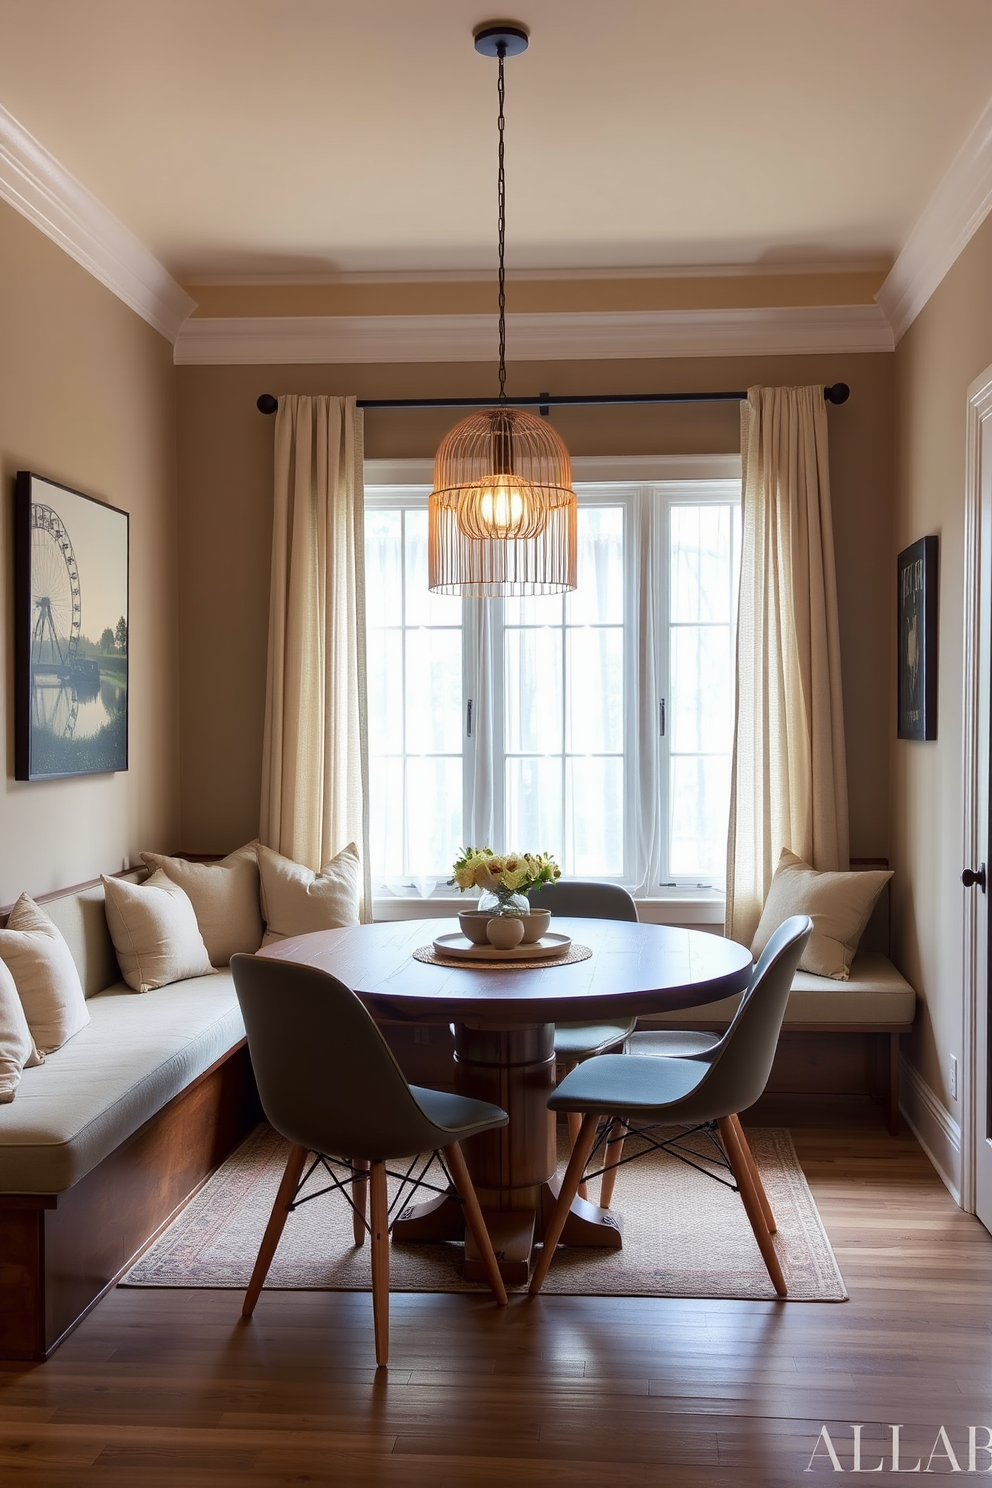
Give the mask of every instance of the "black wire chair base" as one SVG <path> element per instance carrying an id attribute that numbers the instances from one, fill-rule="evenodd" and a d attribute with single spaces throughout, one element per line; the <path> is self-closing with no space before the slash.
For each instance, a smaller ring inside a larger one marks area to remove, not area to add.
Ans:
<path id="1" fill-rule="evenodd" d="M 369 1169 L 356 1167 L 347 1160 L 316 1153 L 298 1185 L 293 1201 L 287 1206 L 289 1212 L 293 1212 L 304 1204 L 335 1191 L 342 1194 L 355 1215 L 360 1219 L 367 1233 L 371 1234 L 370 1221 L 355 1202 L 350 1190 L 354 1184 L 368 1181 Z M 388 1208 L 388 1228 L 391 1233 L 395 1221 L 407 1206 L 413 1195 L 421 1189 L 426 1189 L 440 1196 L 462 1202 L 441 1151 L 436 1150 L 425 1157 L 421 1154 L 413 1158 L 404 1173 L 386 1168 L 386 1176 L 399 1181 L 399 1187 Z M 330 1181 L 324 1186 L 310 1193 L 302 1193 L 317 1169 L 322 1169 Z M 442 1187 L 427 1180 L 426 1176 L 436 1161 L 448 1183 Z M 334 1168 L 345 1169 L 345 1175 L 338 1178 Z M 415 1171 L 421 1163 L 419 1174 Z"/>
<path id="2" fill-rule="evenodd" d="M 587 1161 L 582 1181 L 587 1182 L 619 1167 L 655 1152 L 666 1152 L 697 1171 L 735 1192 L 740 1192 L 732 1168 L 717 1134 L 717 1125 L 715 1121 L 678 1129 L 673 1136 L 658 1138 L 652 1134 L 671 1129 L 661 1124 L 639 1126 L 618 1117 L 610 1117 L 599 1130 L 596 1142 Z M 624 1142 L 624 1154 L 617 1162 L 604 1162 L 603 1166 L 589 1170 L 598 1153 L 605 1159 L 607 1145 L 622 1138 Z M 704 1138 L 704 1150 L 688 1145 L 691 1139 L 698 1136 Z M 629 1139 L 637 1139 L 641 1144 L 633 1152 L 629 1151 Z"/>

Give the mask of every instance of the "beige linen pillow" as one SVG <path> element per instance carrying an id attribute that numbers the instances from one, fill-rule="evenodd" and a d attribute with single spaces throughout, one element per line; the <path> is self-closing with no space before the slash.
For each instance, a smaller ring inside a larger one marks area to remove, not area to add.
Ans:
<path id="1" fill-rule="evenodd" d="M 319 874 L 260 844 L 258 848 L 262 912 L 267 925 L 262 944 L 269 944 L 293 935 L 359 924 L 360 863 L 355 844 L 350 843 L 322 868 Z"/>
<path id="2" fill-rule="evenodd" d="M 159 869 L 140 885 L 103 876 L 107 922 L 124 978 L 135 991 L 144 992 L 180 980 L 208 974 L 213 970 L 188 895 Z"/>
<path id="3" fill-rule="evenodd" d="M 160 869 L 189 896 L 211 964 L 217 967 L 227 966 L 235 952 L 256 952 L 262 941 L 263 927 L 259 898 L 259 874 L 256 856 L 256 843 L 252 842 L 232 853 L 218 863 L 196 863 L 155 853 L 142 852 L 140 856 L 151 874 Z"/>
<path id="4" fill-rule="evenodd" d="M 26 894 L 22 894 L 11 909 L 6 929 L 0 930 L 0 957 L 13 977 L 31 1035 L 39 1052 L 46 1054 L 54 1052 L 89 1022 L 90 1018 L 78 972 L 66 942 L 53 922 Z"/>
<path id="5" fill-rule="evenodd" d="M 12 974 L 3 961 L 0 961 L 0 1104 L 11 1102 L 14 1098 L 22 1069 L 42 1063 L 45 1057 L 38 1052 L 33 1040 Z"/>
<path id="6" fill-rule="evenodd" d="M 892 871 L 872 870 L 852 872 L 832 871 L 818 872 L 786 848 L 782 853 L 766 899 L 761 918 L 750 949 L 755 957 L 759 956 L 774 931 L 784 920 L 793 915 L 810 915 L 815 927 L 798 968 L 803 971 L 844 981 L 849 979 L 851 961 L 876 901 Z"/>

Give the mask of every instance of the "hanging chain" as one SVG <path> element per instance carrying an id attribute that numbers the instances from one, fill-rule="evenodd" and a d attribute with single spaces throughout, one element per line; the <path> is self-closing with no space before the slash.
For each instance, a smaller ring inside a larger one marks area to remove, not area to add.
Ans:
<path id="1" fill-rule="evenodd" d="M 505 97 L 504 74 L 505 42 L 499 41 L 498 46 L 498 230 L 499 280 L 499 402 L 505 404 L 506 361 L 505 268 L 504 260 L 505 248 L 505 191 L 504 136 L 505 123 L 504 110 Z"/>

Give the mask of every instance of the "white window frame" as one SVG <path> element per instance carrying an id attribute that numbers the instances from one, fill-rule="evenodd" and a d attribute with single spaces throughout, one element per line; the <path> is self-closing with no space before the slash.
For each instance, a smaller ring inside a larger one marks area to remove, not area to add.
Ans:
<path id="1" fill-rule="evenodd" d="M 670 505 L 680 499 L 722 501 L 739 494 L 741 466 L 739 455 L 714 456 L 636 457 L 579 457 L 572 460 L 573 479 L 584 499 L 625 504 L 628 523 L 636 492 L 648 484 L 659 489 L 666 505 L 665 532 Z M 641 919 L 660 923 L 718 925 L 723 921 L 724 891 L 685 883 L 658 885 L 649 894 L 637 896 Z M 433 469 L 431 460 L 366 460 L 365 485 L 375 489 L 376 505 L 399 505 L 429 494 Z M 376 919 L 420 918 L 453 913 L 462 901 L 447 888 L 439 887 L 430 898 L 377 896 L 374 909 Z M 465 753 L 465 819 L 470 820 L 477 731 L 473 729 L 473 744 Z M 624 764 L 629 769 L 634 727 L 632 689 L 625 688 Z M 656 698 L 668 697 L 668 648 L 662 647 L 656 661 Z M 628 790 L 625 803 L 625 868 L 628 864 L 637 804 Z M 638 617 L 633 612 L 633 584 L 625 567 L 625 631 L 635 636 Z M 463 672 L 472 667 L 472 610 L 467 610 L 464 632 Z M 658 807 L 667 813 L 669 770 L 665 768 Z M 667 590 L 668 576 L 662 553 L 655 553 L 655 569 Z M 662 523 L 655 523 L 655 542 L 664 542 Z M 670 731 L 661 753 L 668 766 Z M 625 565 L 631 562 L 632 544 L 628 542 Z M 668 612 L 668 593 L 663 594 L 664 614 Z"/>

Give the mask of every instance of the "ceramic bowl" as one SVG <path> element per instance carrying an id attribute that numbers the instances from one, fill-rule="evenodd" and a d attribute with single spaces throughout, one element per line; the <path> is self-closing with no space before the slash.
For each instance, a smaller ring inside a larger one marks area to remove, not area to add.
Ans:
<path id="1" fill-rule="evenodd" d="M 487 935 L 487 924 L 491 917 L 487 912 L 471 911 L 459 912 L 458 919 L 461 932 L 470 942 L 476 945 L 485 945 L 489 943 Z"/>
<path id="2" fill-rule="evenodd" d="M 548 932 L 552 912 L 546 909 L 535 908 L 530 910 L 529 915 L 520 917 L 524 928 L 523 944 L 533 944 Z"/>

